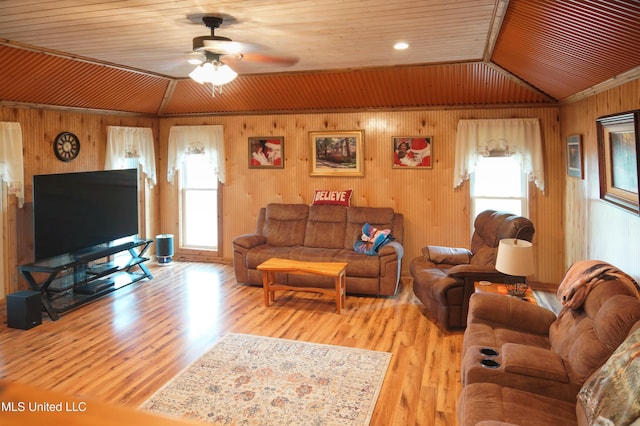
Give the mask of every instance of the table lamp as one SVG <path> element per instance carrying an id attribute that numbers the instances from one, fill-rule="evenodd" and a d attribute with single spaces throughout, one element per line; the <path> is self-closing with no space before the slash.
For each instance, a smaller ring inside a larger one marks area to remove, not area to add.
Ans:
<path id="1" fill-rule="evenodd" d="M 528 288 L 525 277 L 533 274 L 534 270 L 533 259 L 533 250 L 531 242 L 524 240 L 520 240 L 516 238 L 502 239 L 499 243 L 495 268 L 500 272 L 513 277 L 507 279 L 505 286 L 509 294 L 513 296 L 522 297 Z"/>

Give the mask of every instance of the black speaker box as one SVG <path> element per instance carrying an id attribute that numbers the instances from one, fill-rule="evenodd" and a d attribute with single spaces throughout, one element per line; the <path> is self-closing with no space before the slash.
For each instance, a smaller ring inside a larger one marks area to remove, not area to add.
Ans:
<path id="1" fill-rule="evenodd" d="M 42 323 L 42 314 L 40 293 L 33 291 L 20 291 L 8 295 L 6 299 L 7 313 L 7 323 L 8 327 L 26 330 L 34 327 Z"/>
<path id="2" fill-rule="evenodd" d="M 174 238 L 172 234 L 162 234 L 156 236 L 156 257 L 159 264 L 168 264 L 172 261 L 172 257 L 174 254 Z"/>

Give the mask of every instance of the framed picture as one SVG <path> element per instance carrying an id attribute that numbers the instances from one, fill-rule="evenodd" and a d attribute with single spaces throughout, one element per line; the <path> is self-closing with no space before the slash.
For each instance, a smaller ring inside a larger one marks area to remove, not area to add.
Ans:
<path id="1" fill-rule="evenodd" d="M 310 176 L 364 176 L 364 150 L 363 146 L 364 130 L 357 130 L 355 131 L 313 131 L 309 133 L 311 151 L 310 160 L 311 165 Z"/>
<path id="2" fill-rule="evenodd" d="M 432 137 L 423 137 L 393 137 L 393 168 L 411 168 L 432 169 Z"/>
<path id="3" fill-rule="evenodd" d="M 567 161 L 567 174 L 574 177 L 583 178 L 582 155 L 582 140 L 580 135 L 572 135 L 567 137 L 566 143 Z"/>
<path id="4" fill-rule="evenodd" d="M 597 120 L 598 134 L 598 147 L 600 190 L 600 198 L 615 205 L 636 213 L 640 214 L 639 202 L 638 183 L 640 179 L 639 170 L 639 161 L 638 152 L 640 148 L 640 138 L 637 131 L 639 127 L 640 111 L 626 113 L 604 117 Z"/>
<path id="5" fill-rule="evenodd" d="M 284 137 L 265 136 L 263 137 L 249 137 L 248 140 L 248 162 L 249 168 L 265 169 L 272 168 L 283 168 Z"/>

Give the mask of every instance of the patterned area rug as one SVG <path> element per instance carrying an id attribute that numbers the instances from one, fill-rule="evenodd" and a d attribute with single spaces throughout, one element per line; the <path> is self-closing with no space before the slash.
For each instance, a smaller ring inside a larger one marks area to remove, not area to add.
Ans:
<path id="1" fill-rule="evenodd" d="M 161 414 L 181 417 L 225 425 L 342 425 L 368 425 L 391 358 L 391 353 L 241 334 L 228 334 L 218 342 L 210 350 L 189 366 L 142 404 L 139 408 Z"/>

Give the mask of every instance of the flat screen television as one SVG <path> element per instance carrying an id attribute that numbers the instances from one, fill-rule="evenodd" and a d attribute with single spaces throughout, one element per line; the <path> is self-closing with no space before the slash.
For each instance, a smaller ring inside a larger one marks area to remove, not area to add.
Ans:
<path id="1" fill-rule="evenodd" d="M 77 252 L 118 239 L 138 234 L 138 178 L 138 169 L 114 170 L 41 175 L 33 175 L 33 204 L 34 256 L 36 261 L 60 255 Z"/>

